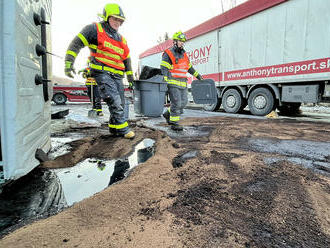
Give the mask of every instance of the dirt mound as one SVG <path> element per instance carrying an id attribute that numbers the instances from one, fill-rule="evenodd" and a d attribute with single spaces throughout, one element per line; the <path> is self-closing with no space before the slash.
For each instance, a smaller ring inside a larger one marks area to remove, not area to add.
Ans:
<path id="1" fill-rule="evenodd" d="M 115 159 L 127 156 L 128 154 L 132 153 L 134 146 L 139 143 L 142 139 L 148 138 L 156 140 L 160 138 L 166 136 L 163 132 L 157 131 L 152 131 L 148 129 L 141 127 L 135 127 L 136 137 L 132 140 L 125 139 L 118 137 L 111 136 L 107 131 L 107 129 L 104 125 L 102 129 L 96 129 L 96 131 L 92 132 L 86 128 L 86 132 L 92 133 L 94 135 L 85 138 L 68 143 L 71 148 L 71 152 L 58 157 L 56 159 L 48 161 L 42 163 L 42 167 L 47 168 L 62 168 L 71 167 L 82 161 L 87 158 L 106 159 Z"/>
<path id="2" fill-rule="evenodd" d="M 237 119 L 218 117 L 203 119 L 202 125 L 213 129 L 209 137 L 201 137 L 172 139 L 161 132 L 135 127 L 137 135 L 135 142 L 147 137 L 157 140 L 155 156 L 136 168 L 128 178 L 52 217 L 19 229 L 0 240 L 0 247 L 197 247 L 330 247 L 330 177 L 327 171 L 318 171 L 293 162 L 290 154 L 266 153 L 252 147 L 249 141 L 253 139 L 272 141 L 291 140 L 329 143 L 330 137 L 330 128 L 328 124 L 312 123 L 300 123 L 293 121 Z M 131 141 L 121 139 L 112 141 L 102 134 L 93 138 L 88 138 L 78 144 L 66 159 L 72 159 L 73 162 L 88 156 L 111 157 L 129 153 L 131 148 Z M 185 119 L 184 124 L 192 127 L 201 125 L 200 119 Z M 326 157 L 321 161 L 325 167 L 329 165 L 330 158 Z M 280 159 L 272 161 L 273 156 Z"/>

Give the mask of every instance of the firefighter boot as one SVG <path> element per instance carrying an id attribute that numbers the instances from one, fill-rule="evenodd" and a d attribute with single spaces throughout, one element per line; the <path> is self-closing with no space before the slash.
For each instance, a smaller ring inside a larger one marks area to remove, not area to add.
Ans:
<path id="1" fill-rule="evenodd" d="M 101 111 L 97 111 L 97 115 L 100 116 L 104 116 L 103 111 L 102 113 L 102 109 Z"/>
<path id="2" fill-rule="evenodd" d="M 135 133 L 132 131 L 130 131 L 122 136 L 126 139 L 133 139 L 135 137 Z"/>
<path id="3" fill-rule="evenodd" d="M 167 111 L 163 113 L 163 116 L 166 120 L 167 124 L 170 124 L 170 115 L 169 111 Z"/>
<path id="4" fill-rule="evenodd" d="M 111 136 L 118 136 L 117 131 L 115 128 L 110 128 L 109 126 L 109 131 Z"/>
<path id="5" fill-rule="evenodd" d="M 175 131 L 183 131 L 183 127 L 177 123 L 171 123 L 171 129 Z"/>

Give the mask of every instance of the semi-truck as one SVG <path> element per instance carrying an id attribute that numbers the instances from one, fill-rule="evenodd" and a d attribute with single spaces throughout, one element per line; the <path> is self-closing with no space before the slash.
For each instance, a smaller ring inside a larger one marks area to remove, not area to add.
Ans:
<path id="1" fill-rule="evenodd" d="M 50 138 L 51 108 L 52 88 L 50 82 L 52 76 L 50 51 L 51 47 L 50 25 L 51 17 L 51 0 L 11 0 L 9 1 L 1 1 L 0 6 L 0 117 L 0 189 L 6 183 L 24 176 L 40 164 L 40 157 L 49 151 L 51 144 Z"/>
<path id="2" fill-rule="evenodd" d="M 296 112 L 302 103 L 316 103 L 329 101 L 328 82 L 330 78 L 330 34 L 329 30 L 330 16 L 330 1 L 318 0 L 250 0 L 228 11 L 216 16 L 185 32 L 187 39 L 185 49 L 192 65 L 204 77 L 215 81 L 218 98 L 215 104 L 204 105 L 204 109 L 211 111 L 217 110 L 220 106 L 228 113 L 236 113 L 242 110 L 247 106 L 252 114 L 262 116 L 266 115 L 276 109 L 288 112 Z M 168 40 L 143 52 L 139 57 L 139 71 L 144 65 L 159 68 L 163 51 L 173 45 L 172 40 Z M 188 88 L 193 78 L 189 77 L 188 82 Z"/>

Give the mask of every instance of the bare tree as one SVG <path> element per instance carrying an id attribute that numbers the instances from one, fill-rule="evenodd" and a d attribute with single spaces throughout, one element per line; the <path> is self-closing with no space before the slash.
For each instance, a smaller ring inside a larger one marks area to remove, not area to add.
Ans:
<path id="1" fill-rule="evenodd" d="M 159 44 L 169 39 L 169 37 L 168 32 L 164 32 L 166 33 L 162 36 L 159 36 L 158 41 L 157 39 L 157 43 L 159 43 Z"/>

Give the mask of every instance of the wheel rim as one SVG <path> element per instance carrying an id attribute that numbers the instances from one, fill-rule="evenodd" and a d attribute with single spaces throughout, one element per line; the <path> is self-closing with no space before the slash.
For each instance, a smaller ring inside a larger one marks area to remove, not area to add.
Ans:
<path id="1" fill-rule="evenodd" d="M 231 95 L 227 97 L 226 101 L 226 105 L 231 108 L 233 108 L 236 104 L 236 98 L 232 95 Z"/>
<path id="2" fill-rule="evenodd" d="M 64 96 L 60 94 L 58 96 L 57 94 L 54 98 L 54 101 L 59 104 L 61 104 L 65 102 L 66 100 Z"/>
<path id="3" fill-rule="evenodd" d="M 257 95 L 259 96 L 256 96 L 253 102 L 254 106 L 258 109 L 262 109 L 266 107 L 267 103 L 267 99 L 262 95 Z"/>

